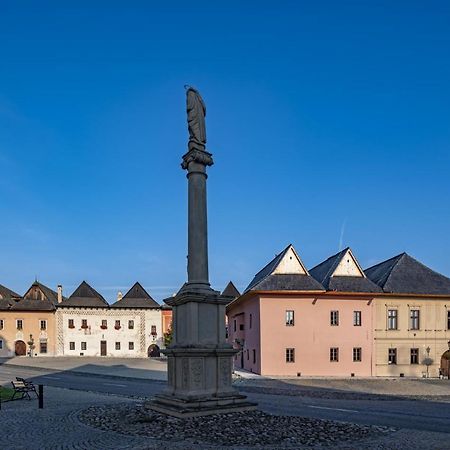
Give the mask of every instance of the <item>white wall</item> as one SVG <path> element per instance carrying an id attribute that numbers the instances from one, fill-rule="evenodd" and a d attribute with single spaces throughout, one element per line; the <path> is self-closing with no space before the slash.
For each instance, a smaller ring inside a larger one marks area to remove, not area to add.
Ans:
<path id="1" fill-rule="evenodd" d="M 162 338 L 161 331 L 161 309 L 91 308 L 59 308 L 56 313 L 57 323 L 57 335 L 58 339 L 57 356 L 101 356 L 101 341 L 107 341 L 107 357 L 147 357 L 147 351 L 149 346 L 154 343 L 161 347 Z M 156 325 L 157 334 L 155 338 L 151 335 L 151 325 Z M 87 320 L 88 328 L 83 330 L 81 326 L 83 318 Z M 121 329 L 116 330 L 115 326 L 115 320 L 120 320 Z M 129 330 L 128 325 L 129 320 L 134 320 L 134 328 Z M 107 320 L 107 329 L 101 329 L 102 320 Z M 73 319 L 75 328 L 69 328 L 69 319 Z M 75 342 L 75 350 L 70 350 L 70 342 Z M 129 350 L 129 342 L 134 342 L 134 350 Z M 81 349 L 81 342 L 86 342 L 86 350 Z M 120 350 L 116 350 L 116 342 L 120 342 Z"/>

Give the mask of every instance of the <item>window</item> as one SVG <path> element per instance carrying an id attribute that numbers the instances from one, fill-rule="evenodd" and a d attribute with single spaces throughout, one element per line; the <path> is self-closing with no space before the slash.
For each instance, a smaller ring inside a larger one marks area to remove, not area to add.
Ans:
<path id="1" fill-rule="evenodd" d="M 128 329 L 132 329 L 130 330 L 134 329 L 134 320 L 129 320 L 128 323 Z"/>
<path id="2" fill-rule="evenodd" d="M 286 361 L 287 363 L 291 363 L 295 362 L 295 349 L 293 348 L 286 348 Z"/>
<path id="3" fill-rule="evenodd" d="M 0 350 L 3 349 L 3 340 L 0 339 Z"/>
<path id="4" fill-rule="evenodd" d="M 103 319 L 101 323 L 101 329 L 107 329 L 107 320 L 105 319 Z"/>
<path id="5" fill-rule="evenodd" d="M 115 320 L 115 329 L 118 330 L 122 327 L 121 326 L 120 320 Z"/>
<path id="6" fill-rule="evenodd" d="M 362 349 L 358 347 L 357 348 L 353 348 L 353 362 L 361 362 L 362 360 Z"/>
<path id="7" fill-rule="evenodd" d="M 22 330 L 23 328 L 23 320 L 19 319 L 17 320 L 16 321 L 16 326 L 17 330 Z"/>
<path id="8" fill-rule="evenodd" d="M 410 312 L 410 329 L 413 330 L 419 330 L 420 326 L 420 310 L 416 309 L 411 309 Z"/>
<path id="9" fill-rule="evenodd" d="M 69 345 L 69 349 L 71 350 L 75 350 L 75 342 L 70 342 Z"/>
<path id="10" fill-rule="evenodd" d="M 250 314 L 249 317 L 249 329 L 253 328 L 252 327 L 252 314 Z"/>
<path id="11" fill-rule="evenodd" d="M 89 328 L 88 327 L 87 319 L 82 319 L 82 323 L 81 328 L 85 329 Z"/>
<path id="12" fill-rule="evenodd" d="M 333 326 L 338 326 L 339 324 L 339 311 L 331 311 L 330 316 L 330 324 Z"/>
<path id="13" fill-rule="evenodd" d="M 121 347 L 120 342 L 115 342 L 115 350 L 120 350 Z"/>
<path id="14" fill-rule="evenodd" d="M 256 361 L 256 351 L 257 350 L 253 349 L 253 362 L 255 365 Z"/>
<path id="15" fill-rule="evenodd" d="M 47 321 L 45 320 L 40 320 L 40 330 L 46 330 L 47 328 Z"/>
<path id="16" fill-rule="evenodd" d="M 228 325 L 226 325 L 225 330 L 225 338 L 227 338 L 228 340 L 229 334 L 229 329 Z"/>
<path id="17" fill-rule="evenodd" d="M 81 350 L 83 351 L 87 350 L 87 343 L 85 342 L 81 342 Z"/>
<path id="18" fill-rule="evenodd" d="M 362 324 L 362 316 L 361 311 L 354 311 L 353 314 L 353 325 L 356 326 L 361 326 Z"/>
<path id="19" fill-rule="evenodd" d="M 330 362 L 338 362 L 339 360 L 339 348 L 330 348 Z"/>
<path id="20" fill-rule="evenodd" d="M 411 348 L 410 351 L 410 363 L 413 364 L 419 364 L 419 349 L 417 348 Z"/>
<path id="21" fill-rule="evenodd" d="M 397 364 L 397 349 L 395 348 L 390 348 L 388 351 L 388 364 Z"/>
<path id="22" fill-rule="evenodd" d="M 242 331 L 244 330 L 244 324 L 240 324 L 239 326 L 239 330 Z"/>
<path id="23" fill-rule="evenodd" d="M 134 342 L 129 342 L 129 350 L 134 350 Z"/>
<path id="24" fill-rule="evenodd" d="M 395 309 L 392 309 L 388 310 L 388 329 L 391 330 L 397 330 L 398 324 L 398 311 Z"/>
<path id="25" fill-rule="evenodd" d="M 233 321 L 233 327 L 235 333 L 236 331 L 236 320 Z"/>
<path id="26" fill-rule="evenodd" d="M 42 354 L 46 354 L 47 352 L 47 342 L 40 342 L 40 353 Z"/>
<path id="27" fill-rule="evenodd" d="M 72 329 L 75 328 L 74 324 L 74 320 L 72 319 L 68 319 L 68 328 Z"/>
<path id="28" fill-rule="evenodd" d="M 152 325 L 151 328 L 151 334 L 152 336 L 156 336 L 157 334 L 157 332 L 156 325 Z"/>
<path id="29" fill-rule="evenodd" d="M 250 358 L 249 356 L 250 352 L 249 354 L 249 349 L 247 349 L 247 360 L 251 359 Z"/>
<path id="30" fill-rule="evenodd" d="M 286 310 L 285 315 L 285 322 L 286 326 L 294 326 L 294 311 L 292 310 Z"/>
<path id="31" fill-rule="evenodd" d="M 3 330 L 4 328 L 4 320 L 2 319 L 0 319 L 0 330 Z"/>

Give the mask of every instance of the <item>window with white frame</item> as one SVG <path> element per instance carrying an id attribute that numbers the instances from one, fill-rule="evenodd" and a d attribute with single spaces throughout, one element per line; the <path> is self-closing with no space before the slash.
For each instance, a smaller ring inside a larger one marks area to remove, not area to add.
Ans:
<path id="1" fill-rule="evenodd" d="M 286 361 L 287 363 L 291 363 L 295 362 L 295 349 L 293 348 L 286 348 Z"/>
<path id="2" fill-rule="evenodd" d="M 334 348 L 330 348 L 330 362 L 338 362 L 339 360 L 339 348 L 333 347 Z"/>
<path id="3" fill-rule="evenodd" d="M 3 330 L 4 328 L 4 320 L 2 319 L 0 319 L 0 330 Z"/>
<path id="4" fill-rule="evenodd" d="M 69 349 L 71 350 L 75 350 L 75 342 L 69 342 Z"/>
<path id="5" fill-rule="evenodd" d="M 388 329 L 391 330 L 397 330 L 398 328 L 398 310 L 396 309 L 389 309 L 388 311 L 388 315 L 387 319 L 388 323 Z"/>
<path id="6" fill-rule="evenodd" d="M 395 348 L 389 348 L 388 351 L 388 364 L 397 364 L 397 349 Z"/>
<path id="7" fill-rule="evenodd" d="M 356 326 L 361 326 L 362 324 L 362 315 L 361 311 L 353 311 L 353 325 Z"/>
<path id="8" fill-rule="evenodd" d="M 115 350 L 120 350 L 121 348 L 120 342 L 115 342 Z"/>
<path id="9" fill-rule="evenodd" d="M 410 364 L 419 364 L 419 349 L 417 348 L 411 348 L 410 351 Z"/>
<path id="10" fill-rule="evenodd" d="M 40 320 L 40 330 L 44 331 L 45 330 L 47 329 L 47 321 L 45 320 Z"/>
<path id="11" fill-rule="evenodd" d="M 134 350 L 134 342 L 130 341 L 129 344 L 129 350 Z"/>
<path id="12" fill-rule="evenodd" d="M 81 342 L 81 350 L 83 351 L 87 350 L 87 342 Z"/>
<path id="13" fill-rule="evenodd" d="M 47 352 L 47 341 L 41 341 L 40 344 L 40 353 L 42 354 L 46 354 Z"/>
<path id="14" fill-rule="evenodd" d="M 410 329 L 413 330 L 419 330 L 420 328 L 420 310 L 418 309 L 411 309 L 410 312 Z"/>
<path id="15" fill-rule="evenodd" d="M 128 323 L 128 329 L 134 329 L 134 320 L 129 320 Z"/>
<path id="16" fill-rule="evenodd" d="M 354 347 L 356 348 L 353 348 L 353 362 L 361 362 L 362 360 L 362 348 L 358 347 Z"/>
<path id="17" fill-rule="evenodd" d="M 334 326 L 338 326 L 339 324 L 339 311 L 331 311 L 330 314 L 330 325 Z"/>
<path id="18" fill-rule="evenodd" d="M 288 326 L 294 326 L 294 311 L 292 310 L 286 310 L 285 315 L 285 325 Z"/>
<path id="19" fill-rule="evenodd" d="M 23 320 L 21 319 L 17 319 L 16 322 L 16 326 L 17 330 L 22 330 L 23 328 Z"/>

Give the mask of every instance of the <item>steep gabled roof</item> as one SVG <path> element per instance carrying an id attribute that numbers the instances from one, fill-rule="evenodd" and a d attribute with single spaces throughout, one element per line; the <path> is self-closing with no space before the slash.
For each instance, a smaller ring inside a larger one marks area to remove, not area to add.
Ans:
<path id="1" fill-rule="evenodd" d="M 102 295 L 100 294 L 93 288 L 87 283 L 84 280 L 78 287 L 71 295 L 69 298 L 63 300 L 58 306 L 83 307 L 108 307 L 109 305 Z"/>
<path id="2" fill-rule="evenodd" d="M 46 298 L 42 299 L 21 298 L 13 302 L 10 309 L 16 311 L 53 311 L 57 308 L 54 303 Z"/>
<path id="3" fill-rule="evenodd" d="M 161 307 L 148 293 L 142 286 L 139 282 L 136 282 L 125 295 L 122 299 L 118 301 L 111 305 L 111 307 L 118 308 L 159 308 Z"/>
<path id="4" fill-rule="evenodd" d="M 30 287 L 24 295 L 24 298 L 29 299 L 33 299 L 32 296 L 32 292 L 34 288 L 39 288 L 40 290 L 43 294 L 45 298 L 55 305 L 58 304 L 58 296 L 57 292 L 45 285 L 36 280 Z"/>
<path id="5" fill-rule="evenodd" d="M 382 288 L 384 292 L 391 293 L 430 295 L 450 295 L 450 279 L 436 272 L 413 258 L 406 253 L 405 252 L 371 267 L 365 270 L 366 275 L 375 283 Z"/>
<path id="6" fill-rule="evenodd" d="M 232 281 L 230 281 L 225 288 L 221 294 L 222 296 L 236 298 L 240 296 L 240 293 Z"/>
<path id="7" fill-rule="evenodd" d="M 323 291 L 324 287 L 313 278 L 309 274 L 291 243 L 286 248 L 271 261 L 259 272 L 255 276 L 244 292 L 252 290 L 264 290 L 268 291 L 279 290 L 312 291 Z"/>
<path id="8" fill-rule="evenodd" d="M 20 298 L 20 295 L 16 293 L 8 288 L 2 285 L 0 285 L 0 310 L 5 310 L 10 308 L 10 306 L 14 303 L 13 298 Z"/>
<path id="9" fill-rule="evenodd" d="M 327 259 L 313 268 L 309 270 L 310 274 L 329 291 L 354 292 L 381 292 L 381 288 L 377 285 L 367 278 L 355 257 L 349 247 L 348 247 Z"/>

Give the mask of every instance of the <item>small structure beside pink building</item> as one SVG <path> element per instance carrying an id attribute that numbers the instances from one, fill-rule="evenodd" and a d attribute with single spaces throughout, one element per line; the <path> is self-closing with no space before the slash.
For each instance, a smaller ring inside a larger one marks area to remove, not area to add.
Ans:
<path id="1" fill-rule="evenodd" d="M 373 342 L 372 303 L 374 296 L 381 291 L 380 287 L 369 280 L 349 248 L 345 249 L 308 271 L 291 244 L 257 274 L 242 295 L 227 306 L 229 339 L 240 351 L 235 360 L 235 368 L 242 368 L 262 375 L 277 376 L 373 376 Z"/>

